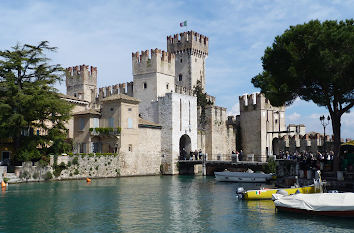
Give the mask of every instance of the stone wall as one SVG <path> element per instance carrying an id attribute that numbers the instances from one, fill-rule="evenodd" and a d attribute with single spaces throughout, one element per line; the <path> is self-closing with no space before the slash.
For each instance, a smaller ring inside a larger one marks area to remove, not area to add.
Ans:
<path id="1" fill-rule="evenodd" d="M 123 176 L 146 175 L 156 175 L 160 174 L 161 154 L 161 129 L 144 127 L 139 126 L 139 130 L 137 143 L 138 143 L 137 147 L 133 147 L 132 152 L 121 153 L 120 156 L 119 167 L 120 165 L 120 175 Z"/>
<path id="2" fill-rule="evenodd" d="M 103 178 L 106 177 L 116 177 L 120 175 L 120 165 L 119 161 L 121 156 L 115 155 L 104 155 L 100 156 L 80 155 L 76 155 L 74 156 L 58 156 L 57 161 L 57 165 L 59 166 L 63 163 L 66 168 L 61 171 L 58 177 L 53 176 L 53 178 L 60 180 L 63 179 L 77 179 L 89 177 Z M 54 162 L 54 158 L 52 155 L 50 165 L 53 166 Z"/>

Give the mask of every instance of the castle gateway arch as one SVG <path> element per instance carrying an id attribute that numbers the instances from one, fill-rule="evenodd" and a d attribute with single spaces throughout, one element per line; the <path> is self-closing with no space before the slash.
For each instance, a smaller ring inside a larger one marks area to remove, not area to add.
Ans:
<path id="1" fill-rule="evenodd" d="M 179 142 L 179 154 L 181 159 L 188 157 L 188 159 L 191 151 L 191 141 L 190 137 L 186 134 L 185 134 L 181 136 Z"/>

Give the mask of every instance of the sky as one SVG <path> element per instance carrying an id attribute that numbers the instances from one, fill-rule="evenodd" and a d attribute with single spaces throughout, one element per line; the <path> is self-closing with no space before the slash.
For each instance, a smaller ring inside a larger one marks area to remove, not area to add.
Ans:
<path id="1" fill-rule="evenodd" d="M 327 20 L 341 20 L 353 18 L 354 0 L 252 0 L 196 0 L 192 1 L 174 0 L 131 0 L 127 1 L 111 0 L 104 1 L 98 0 L 70 0 L 24 1 L 1 0 L 0 5 L 0 50 L 8 49 L 18 43 L 36 44 L 45 40 L 49 41 L 51 46 L 58 47 L 57 53 L 50 55 L 53 64 L 60 64 L 64 67 L 86 64 L 98 67 L 98 87 L 107 86 L 132 80 L 131 52 L 155 48 L 166 50 L 166 36 L 189 30 L 196 31 L 209 37 L 209 55 L 206 61 L 206 92 L 216 97 L 216 104 L 228 108 L 228 113 L 234 115 L 239 113 L 238 97 L 247 93 L 260 92 L 251 84 L 251 78 L 262 71 L 261 59 L 267 46 L 271 46 L 276 36 L 281 34 L 292 25 L 302 24 L 312 19 Z M 298 99 L 286 109 L 286 124 L 305 124 L 308 131 L 324 132 L 319 119 L 320 115 L 328 115 L 327 109 Z M 349 113 L 342 116 L 342 138 L 354 138 L 354 109 Z M 57 85 L 58 90 L 65 94 L 65 82 Z M 187 20 L 189 26 L 181 28 L 179 23 Z M 326 129 L 327 135 L 332 132 L 330 124 Z"/>

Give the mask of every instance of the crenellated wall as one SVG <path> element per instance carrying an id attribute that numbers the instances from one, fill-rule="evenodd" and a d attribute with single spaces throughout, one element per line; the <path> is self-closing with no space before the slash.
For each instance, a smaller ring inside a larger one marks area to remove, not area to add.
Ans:
<path id="1" fill-rule="evenodd" d="M 115 94 L 124 94 L 133 97 L 133 89 L 134 83 L 132 82 L 128 82 L 126 83 L 121 83 L 110 86 L 103 87 L 99 88 L 98 98 L 101 100 L 104 98 L 108 97 Z"/>
<path id="2" fill-rule="evenodd" d="M 256 159 L 260 161 L 265 161 L 268 155 L 273 154 L 272 147 L 273 138 L 278 137 L 286 133 L 280 133 L 286 131 L 285 122 L 285 107 L 275 107 L 270 104 L 269 100 L 265 98 L 263 94 L 259 93 L 248 94 L 239 97 L 240 109 L 240 120 L 241 130 L 240 135 L 242 139 L 242 147 L 244 154 L 254 154 Z"/>
<path id="3" fill-rule="evenodd" d="M 167 37 L 167 51 L 175 54 L 175 82 L 177 85 L 185 87 L 189 89 L 193 89 L 196 85 L 198 80 L 201 82 L 201 87 L 205 90 L 206 79 L 205 76 L 205 60 L 208 55 L 208 38 L 198 33 L 191 31 L 181 33 Z"/>
<path id="4" fill-rule="evenodd" d="M 66 79 L 67 95 L 91 102 L 94 102 L 96 96 L 97 78 L 97 67 L 90 66 L 86 65 L 82 65 L 78 66 L 70 67 L 66 69 Z"/>
<path id="5" fill-rule="evenodd" d="M 187 31 L 189 32 L 185 32 L 178 34 L 167 36 L 167 51 L 171 52 L 172 53 L 182 53 L 186 52 L 193 53 L 197 53 L 205 55 L 208 55 L 208 37 L 205 36 L 193 31 Z"/>
<path id="6" fill-rule="evenodd" d="M 133 75 L 139 75 L 149 73 L 154 73 L 156 72 L 174 76 L 175 72 L 175 55 L 156 48 L 157 49 L 151 49 L 151 57 L 149 54 L 149 49 L 141 52 L 132 53 L 132 65 Z"/>

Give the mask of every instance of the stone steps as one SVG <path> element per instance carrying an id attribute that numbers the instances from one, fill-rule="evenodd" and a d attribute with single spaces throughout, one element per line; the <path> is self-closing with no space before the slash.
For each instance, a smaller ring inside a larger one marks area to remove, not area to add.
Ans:
<path id="1" fill-rule="evenodd" d="M 21 181 L 21 179 L 16 176 L 15 173 L 8 173 L 6 174 L 6 178 L 10 179 L 9 180 L 8 183 L 17 183 Z"/>

